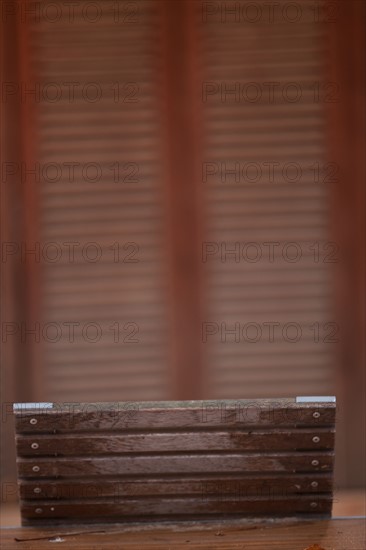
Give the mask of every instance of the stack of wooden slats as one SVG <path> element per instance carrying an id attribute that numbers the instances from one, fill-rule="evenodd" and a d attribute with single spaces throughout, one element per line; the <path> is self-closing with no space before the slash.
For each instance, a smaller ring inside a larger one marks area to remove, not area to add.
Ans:
<path id="1" fill-rule="evenodd" d="M 143 520 L 238 518 L 246 516 L 295 516 L 312 513 L 321 518 L 330 514 L 332 505 L 332 479 L 334 452 L 335 401 L 306 402 L 290 399 L 273 400 L 211 401 L 71 404 L 15 404 L 18 463 L 22 518 L 23 524 L 69 522 L 117 522 Z"/>

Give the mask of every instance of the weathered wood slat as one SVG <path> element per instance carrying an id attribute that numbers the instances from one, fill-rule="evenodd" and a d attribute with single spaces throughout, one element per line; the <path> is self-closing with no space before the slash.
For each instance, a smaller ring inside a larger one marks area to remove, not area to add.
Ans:
<path id="1" fill-rule="evenodd" d="M 164 452 L 173 449 L 177 451 L 214 451 L 218 450 L 237 451 L 261 451 L 328 450 L 334 448 L 334 431 L 315 429 L 294 430 L 252 431 L 227 431 L 168 433 L 147 433 L 116 435 L 112 437 L 107 435 L 81 434 L 76 436 L 70 435 L 56 435 L 17 436 L 17 452 L 19 456 L 28 457 L 54 455 L 60 456 L 112 454 L 148 452 Z"/>
<path id="2" fill-rule="evenodd" d="M 238 497 L 230 498 L 165 498 L 153 499 L 145 498 L 137 500 L 133 499 L 114 501 L 105 500 L 97 501 L 72 501 L 67 503 L 43 502 L 33 503 L 23 502 L 23 513 L 25 517 L 43 519 L 43 518 L 56 519 L 66 518 L 79 519 L 95 517 L 123 520 L 124 517 L 175 516 L 192 516 L 228 513 L 233 514 L 265 514 L 281 515 L 297 513 L 327 513 L 331 510 L 332 498 L 326 495 L 315 498 L 311 495 L 300 496 L 282 498 L 242 498 Z"/>
<path id="3" fill-rule="evenodd" d="M 294 472 L 329 471 L 333 469 L 333 453 L 329 452 L 317 453 L 310 452 L 305 454 L 296 453 L 290 454 L 281 453 L 261 454 L 257 453 L 239 454 L 222 453 L 210 454 L 193 454 L 137 455 L 109 457 L 78 458 L 30 459 L 18 459 L 18 467 L 19 475 L 23 477 L 85 476 L 92 475 L 137 475 L 193 473 L 224 472 L 281 472 L 290 471 Z"/>
<path id="4" fill-rule="evenodd" d="M 99 403 L 87 404 L 54 404 L 54 408 L 40 411 L 16 411 L 16 425 L 17 433 L 31 433 L 102 430 L 151 429 L 165 428 L 202 429 L 206 427 L 226 427 L 234 426 L 242 428 L 246 426 L 307 426 L 311 427 L 332 426 L 335 421 L 335 403 L 297 404 L 292 400 L 280 400 L 189 402 L 166 402 L 165 407 L 160 403 L 112 403 L 108 405 Z"/>
<path id="5" fill-rule="evenodd" d="M 52 481 L 40 479 L 36 481 L 22 480 L 19 486 L 21 499 L 27 500 L 52 499 L 83 499 L 109 497 L 124 497 L 166 495 L 181 495 L 198 494 L 203 495 L 224 494 L 234 494 L 251 496 L 272 495 L 284 495 L 302 493 L 332 493 L 332 474 L 315 472 L 312 474 L 269 474 L 264 477 L 253 474 L 245 476 L 222 474 L 218 477 L 202 475 L 197 478 L 191 477 L 167 478 L 127 479 L 115 477 L 111 479 L 95 479 L 83 480 L 57 479 Z"/>

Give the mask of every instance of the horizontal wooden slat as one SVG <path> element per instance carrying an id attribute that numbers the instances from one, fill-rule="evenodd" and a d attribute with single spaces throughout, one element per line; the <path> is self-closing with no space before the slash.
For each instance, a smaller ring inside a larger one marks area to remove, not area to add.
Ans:
<path id="1" fill-rule="evenodd" d="M 278 453 L 234 453 L 223 453 L 139 455 L 86 458 L 82 457 L 68 458 L 60 458 L 56 457 L 51 460 L 43 458 L 31 459 L 18 458 L 18 471 L 20 477 L 37 477 L 77 476 L 140 475 L 145 476 L 149 475 L 190 474 L 225 472 L 284 472 L 288 471 L 303 472 L 331 471 L 333 467 L 333 453 L 328 452 L 288 453 Z"/>
<path id="2" fill-rule="evenodd" d="M 238 431 L 223 432 L 221 431 L 207 432 L 202 431 L 196 432 L 164 433 L 154 432 L 108 436 L 102 434 L 98 435 L 81 434 L 77 436 L 67 435 L 41 436 L 19 436 L 17 440 L 17 452 L 19 456 L 28 457 L 53 455 L 62 456 L 112 454 L 155 452 L 178 451 L 215 451 L 219 450 L 236 451 L 258 451 L 317 450 L 332 449 L 334 445 L 334 432 L 329 430 L 324 431 L 316 430 L 298 430 L 288 431 L 274 430 L 272 432 Z M 36 449 L 32 446 L 37 445 Z"/>
<path id="3" fill-rule="evenodd" d="M 23 502 L 23 513 L 25 518 L 52 519 L 69 518 L 74 521 L 80 518 L 89 519 L 95 517 L 111 520 L 118 518 L 119 522 L 125 517 L 138 516 L 142 518 L 149 516 L 166 516 L 170 518 L 175 515 L 184 516 L 203 516 L 226 513 L 239 515 L 244 513 L 252 515 L 261 514 L 285 515 L 296 513 L 329 513 L 332 503 L 332 498 L 328 496 L 319 496 L 315 499 L 313 495 L 299 497 L 298 495 L 294 497 L 280 498 L 254 498 L 250 499 L 237 497 L 231 499 L 225 498 L 178 498 L 152 499 L 146 498 L 139 500 L 128 499 L 117 502 L 111 502 L 107 500 L 95 501 L 74 501 L 67 503 L 40 502 L 36 505 Z"/>
<path id="4" fill-rule="evenodd" d="M 250 496 L 283 495 L 298 493 L 330 493 L 332 489 L 332 475 L 316 472 L 312 474 L 269 474 L 264 477 L 253 474 L 244 476 L 226 473 L 219 476 L 213 476 L 203 475 L 198 478 L 187 476 L 176 478 L 165 478 L 127 479 L 115 477 L 111 479 L 90 479 L 86 480 L 54 479 L 52 481 L 41 479 L 35 481 L 25 480 L 20 480 L 20 497 L 27 500 L 52 499 L 83 499 L 107 497 L 129 497 L 161 495 L 180 495 L 199 494 L 203 496 L 216 494 L 227 495 L 234 494 Z"/>
<path id="5" fill-rule="evenodd" d="M 335 403 L 325 403 L 296 404 L 293 400 L 279 399 L 277 400 L 243 400 L 182 402 L 124 403 L 54 404 L 54 408 L 37 411 L 20 409 L 15 412 L 17 433 L 37 433 L 55 431 L 72 431 L 144 429 L 145 430 L 163 428 L 202 429 L 209 427 L 237 426 L 242 428 L 246 426 L 311 426 L 315 427 L 332 426 L 335 421 Z"/>

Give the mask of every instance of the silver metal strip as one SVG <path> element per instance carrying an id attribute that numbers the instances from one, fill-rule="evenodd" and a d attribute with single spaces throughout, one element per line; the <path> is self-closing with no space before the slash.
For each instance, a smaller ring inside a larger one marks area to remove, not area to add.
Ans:
<path id="1" fill-rule="evenodd" d="M 14 403 L 13 406 L 13 410 L 19 410 L 38 409 L 53 408 L 54 404 L 49 402 L 39 402 L 37 403 Z"/>
<path id="2" fill-rule="evenodd" d="M 311 403 L 330 402 L 335 403 L 336 401 L 336 397 L 334 396 L 298 396 L 300 397 L 296 397 L 296 403 Z"/>

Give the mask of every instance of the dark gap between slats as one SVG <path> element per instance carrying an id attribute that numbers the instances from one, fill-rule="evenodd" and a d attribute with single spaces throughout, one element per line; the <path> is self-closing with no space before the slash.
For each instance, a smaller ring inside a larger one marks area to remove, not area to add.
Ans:
<path id="1" fill-rule="evenodd" d="M 189 431 L 194 432 L 211 431 L 209 432 L 223 431 L 223 428 L 219 425 L 203 427 L 196 427 L 189 425 L 184 426 L 153 428 L 140 430 L 132 428 L 127 428 L 109 429 L 103 428 L 87 429 L 56 429 L 54 433 L 45 429 L 41 431 L 33 430 L 28 428 L 18 427 L 16 431 L 18 435 L 39 435 L 46 434 L 50 436 L 54 435 L 69 434 L 73 435 L 84 434 L 95 435 L 120 434 L 122 435 L 130 433 L 157 433 L 156 430 L 161 433 L 179 432 L 180 433 Z M 287 429 L 297 429 L 295 430 L 307 429 L 334 428 L 334 422 L 330 423 L 305 423 L 300 425 L 285 423 L 284 424 L 274 423 L 272 428 L 270 424 L 249 424 L 226 426 L 224 431 L 230 432 L 240 430 L 250 431 L 259 430 L 262 428 L 270 430 Z"/>
<path id="2" fill-rule="evenodd" d="M 118 496 L 81 499 L 56 499 L 46 498 L 41 500 L 27 499 L 21 500 L 21 506 L 45 506 L 57 504 L 64 506 L 81 506 L 87 504 L 96 505 L 105 503 L 109 505 L 111 503 L 117 504 L 121 502 L 152 500 L 161 501 L 184 501 L 188 499 L 192 499 L 201 502 L 225 502 L 226 500 L 230 502 L 271 502 L 287 500 L 293 501 L 300 500 L 307 502 L 312 500 L 328 502 L 332 500 L 333 496 L 331 492 L 313 493 L 306 492 L 289 494 L 274 493 L 269 496 L 241 496 L 234 493 L 213 493 L 201 495 L 196 493 L 173 494 L 165 495 L 154 495 Z"/>
<path id="3" fill-rule="evenodd" d="M 323 457 L 333 457 L 335 453 L 331 450 L 320 450 L 309 449 L 305 451 L 287 450 L 283 451 L 270 449 L 263 451 L 259 449 L 251 451 L 242 451 L 239 449 L 225 449 L 223 450 L 200 450 L 178 451 L 174 450 L 164 451 L 158 451 L 130 452 L 114 454 L 109 453 L 94 455 L 96 454 L 86 454 L 62 456 L 53 454 L 48 457 L 44 455 L 40 455 L 29 457 L 18 457 L 18 463 L 32 462 L 36 461 L 40 463 L 50 461 L 50 459 L 63 462 L 76 460 L 90 457 L 98 461 L 104 458 L 109 458 L 113 459 L 119 457 L 123 458 L 146 457 L 152 456 L 153 457 L 160 456 L 163 458 L 173 456 L 179 457 L 184 456 L 188 458 L 191 456 L 238 456 L 243 457 L 256 455 L 261 459 L 263 456 L 274 455 L 274 458 L 281 457 L 298 457 L 299 455 L 319 457 L 319 455 Z"/>
<path id="4" fill-rule="evenodd" d="M 248 425 L 243 427 L 237 426 L 221 426 L 193 427 L 188 429 L 183 427 L 161 427 L 149 429 L 145 428 L 138 429 L 123 429 L 109 430 L 97 428 L 86 431 L 85 430 L 79 431 L 74 430 L 67 432 L 57 430 L 57 433 L 50 432 L 33 432 L 25 434 L 18 432 L 19 436 L 25 435 L 28 437 L 35 435 L 46 438 L 60 438 L 66 435 L 72 435 L 76 434 L 85 435 L 85 438 L 95 435 L 99 437 L 103 437 L 108 434 L 121 435 L 155 435 L 178 432 L 181 435 L 200 432 L 211 432 L 223 433 L 236 431 L 250 435 L 254 433 L 259 434 L 271 434 L 273 433 L 281 435 L 282 431 L 290 430 L 295 434 L 302 432 L 311 434 L 314 430 L 326 433 L 335 433 L 334 424 L 329 424 L 330 428 L 323 424 L 319 426 L 317 425 L 311 425 L 310 427 L 298 426 L 287 427 L 277 424 L 272 427 L 267 426 L 261 427 L 262 426 L 252 427 Z"/>

